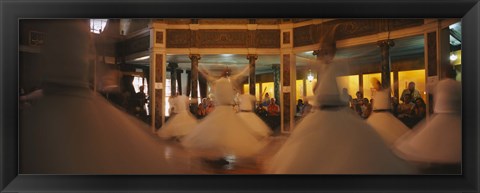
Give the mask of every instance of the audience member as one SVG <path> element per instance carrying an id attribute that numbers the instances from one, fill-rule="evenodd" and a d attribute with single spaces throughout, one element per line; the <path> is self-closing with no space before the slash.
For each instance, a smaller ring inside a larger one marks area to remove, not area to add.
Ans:
<path id="1" fill-rule="evenodd" d="M 423 99 L 421 98 L 417 98 L 415 101 L 414 114 L 415 124 L 419 122 L 426 117 L 426 105 Z"/>
<path id="2" fill-rule="evenodd" d="M 271 98 L 270 101 L 270 103 L 267 108 L 267 112 L 269 116 L 278 116 L 280 112 L 280 109 L 278 105 L 276 104 L 275 103 L 275 98 Z"/>
<path id="3" fill-rule="evenodd" d="M 370 103 L 369 102 L 368 98 L 364 98 L 361 107 L 362 112 L 361 117 L 365 119 L 369 117 L 371 113 L 372 107 Z"/>
<path id="4" fill-rule="evenodd" d="M 301 117 L 304 113 L 304 110 L 305 104 L 304 104 L 302 99 L 298 99 L 296 107 L 296 112 L 295 116 L 297 117 Z"/>
<path id="5" fill-rule="evenodd" d="M 401 96 L 400 100 L 404 101 L 404 96 L 407 95 L 411 95 L 410 97 L 412 98 L 409 98 L 413 101 L 414 101 L 418 98 L 421 98 L 420 92 L 419 91 L 415 89 L 415 83 L 413 82 L 409 82 L 408 87 L 408 88 L 403 90 Z"/>
<path id="6" fill-rule="evenodd" d="M 410 128 L 412 128 L 414 124 L 414 109 L 415 105 L 411 100 L 411 95 L 409 94 L 407 94 L 403 96 L 403 103 L 399 104 L 398 106 L 397 113 L 398 113 L 397 117 L 406 125 Z"/>

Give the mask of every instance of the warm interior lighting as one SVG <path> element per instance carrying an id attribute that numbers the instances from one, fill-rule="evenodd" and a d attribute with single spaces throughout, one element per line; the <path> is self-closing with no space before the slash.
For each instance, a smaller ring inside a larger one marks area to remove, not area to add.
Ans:
<path id="1" fill-rule="evenodd" d="M 310 82 L 312 82 L 314 78 L 313 74 L 312 73 L 310 69 L 309 72 L 307 76 L 307 80 Z"/>
<path id="2" fill-rule="evenodd" d="M 451 54 L 450 56 L 450 60 L 453 61 L 454 61 L 458 58 L 455 54 Z"/>
<path id="3" fill-rule="evenodd" d="M 151 57 L 149 56 L 143 56 L 145 57 L 141 57 L 134 59 L 134 61 L 138 61 L 148 59 Z"/>

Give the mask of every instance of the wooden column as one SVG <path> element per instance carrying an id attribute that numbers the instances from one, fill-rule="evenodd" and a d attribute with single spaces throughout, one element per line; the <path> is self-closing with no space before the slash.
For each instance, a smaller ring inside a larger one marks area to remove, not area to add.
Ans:
<path id="1" fill-rule="evenodd" d="M 274 94 L 273 92 L 275 99 L 276 99 L 278 104 L 281 104 L 277 101 L 280 100 L 280 65 L 278 64 L 273 64 L 272 66 L 273 72 L 274 90 Z M 262 97 L 263 99 L 263 96 Z"/>
<path id="2" fill-rule="evenodd" d="M 176 72 L 176 77 L 178 85 L 178 91 L 181 96 L 183 94 L 182 89 L 182 82 L 181 75 L 183 71 L 182 69 L 177 69 Z"/>
<path id="3" fill-rule="evenodd" d="M 439 64 L 439 71 L 440 79 L 448 78 L 455 79 L 455 71 L 454 67 L 451 63 L 450 58 L 450 30 L 448 27 L 441 29 L 439 29 L 439 36 L 438 45 L 440 59 Z"/>
<path id="4" fill-rule="evenodd" d="M 150 33 L 150 69 L 149 84 L 150 104 L 150 108 L 151 122 L 152 132 L 156 132 L 157 129 L 160 128 L 165 121 L 165 115 L 164 110 L 165 106 L 164 102 L 165 96 L 165 88 L 166 60 L 166 55 L 165 51 L 166 47 L 165 41 L 164 41 L 166 33 L 166 24 L 161 21 L 156 20 L 152 20 L 149 25 Z"/>
<path id="5" fill-rule="evenodd" d="M 394 85 L 393 92 L 394 90 L 393 94 L 394 92 L 394 96 L 396 99 L 395 103 L 396 102 L 398 105 L 399 101 L 399 86 L 398 84 L 399 80 L 398 73 L 399 75 L 398 70 L 395 70 L 393 73 Z"/>
<path id="6" fill-rule="evenodd" d="M 294 127 L 295 101 L 295 94 L 296 86 L 295 82 L 296 76 L 295 59 L 295 55 L 290 52 L 288 53 L 283 53 L 281 56 L 281 80 L 282 86 L 281 93 L 281 106 L 280 104 L 281 112 L 281 116 L 282 124 L 281 128 L 282 133 L 288 133 L 292 131 Z"/>
<path id="7" fill-rule="evenodd" d="M 427 84 L 435 84 L 438 80 L 438 70 L 437 65 L 438 61 L 437 54 L 437 33 L 438 32 L 435 31 L 427 33 L 424 35 L 425 39 L 425 66 L 427 78 Z M 432 112 L 433 114 L 433 98 L 432 91 L 426 88 L 427 92 L 426 103 L 428 111 L 427 112 L 427 120 Z"/>
<path id="8" fill-rule="evenodd" d="M 258 58 L 258 56 L 253 54 L 250 54 L 246 56 L 249 61 L 249 91 L 251 95 L 255 96 L 255 86 L 256 82 L 255 67 L 255 62 Z"/>
<path id="9" fill-rule="evenodd" d="M 191 72 L 190 70 L 186 70 L 187 75 L 187 79 L 186 94 L 184 95 L 188 96 L 191 96 Z"/>
<path id="10" fill-rule="evenodd" d="M 164 92 L 164 85 L 163 87 L 164 80 L 164 73 L 165 69 L 164 60 L 164 54 L 158 53 L 154 53 L 152 59 L 153 65 L 151 65 L 151 74 L 150 78 L 153 79 L 150 89 L 152 90 L 153 95 L 151 103 L 151 112 L 153 131 L 154 132 L 161 127 L 164 121 L 164 115 L 163 111 L 164 105 L 163 106 Z"/>
<path id="11" fill-rule="evenodd" d="M 390 52 L 390 48 L 394 46 L 395 45 L 393 41 L 393 40 L 388 39 L 386 40 L 382 40 L 377 42 L 377 44 L 381 49 L 381 76 L 382 88 L 387 89 L 385 88 L 390 88 L 391 76 L 390 78 L 391 65 Z"/>
<path id="12" fill-rule="evenodd" d="M 170 72 L 171 84 L 170 83 L 171 89 L 171 96 L 172 96 L 176 95 L 176 91 L 177 91 L 176 87 L 177 79 L 176 71 L 178 67 L 178 64 L 176 63 L 169 63 L 168 66 L 168 68 Z"/>
<path id="13" fill-rule="evenodd" d="M 192 100 L 191 104 L 195 109 L 198 105 L 198 99 L 197 101 L 198 95 L 197 87 L 198 83 L 198 65 L 199 61 L 201 58 L 199 54 L 190 54 L 189 57 L 191 61 L 191 96 Z"/>

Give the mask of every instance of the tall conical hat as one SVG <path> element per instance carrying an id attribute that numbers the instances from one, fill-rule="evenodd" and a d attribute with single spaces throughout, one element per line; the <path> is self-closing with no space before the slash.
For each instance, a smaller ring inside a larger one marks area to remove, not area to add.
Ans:
<path id="1" fill-rule="evenodd" d="M 461 107 L 461 87 L 460 83 L 450 79 L 446 79 L 437 83 L 434 94 L 434 108 L 435 114 L 433 114 L 431 119 L 425 124 L 416 128 L 411 132 L 407 134 L 395 143 L 395 150 L 397 154 L 407 160 L 431 163 L 460 163 L 462 158 L 461 115 L 460 111 Z"/>
<path id="2" fill-rule="evenodd" d="M 215 98 L 216 103 L 220 105 L 228 105 L 233 104 L 234 94 L 233 86 L 232 85 L 229 79 L 225 78 L 221 78 L 216 81 L 215 86 L 216 87 L 214 92 Z"/>
<path id="3" fill-rule="evenodd" d="M 334 65 L 329 65 L 329 66 L 326 70 L 326 71 L 321 74 L 321 79 L 317 84 L 316 88 L 314 91 L 315 96 L 315 100 L 314 104 L 318 106 L 343 106 L 347 103 L 341 99 L 341 93 L 339 89 L 338 88 L 337 79 L 336 81 L 338 68 Z"/>
<path id="4" fill-rule="evenodd" d="M 434 112 L 437 113 L 443 113 L 460 112 L 461 110 L 461 96 L 462 92 L 461 83 L 456 81 L 452 79 L 445 79 L 443 80 L 438 82 L 436 87 L 434 91 Z"/>
<path id="5" fill-rule="evenodd" d="M 44 83 L 51 83 L 63 85 L 73 86 L 88 87 L 89 69 L 88 55 L 92 45 L 90 41 L 90 35 L 88 20 L 60 20 L 50 20 L 46 21 L 47 29 L 44 57 L 46 62 L 44 65 Z"/>
<path id="6" fill-rule="evenodd" d="M 391 109 L 391 102 L 390 89 L 388 88 L 386 89 L 384 89 L 376 91 L 373 97 L 374 101 L 373 102 L 373 110 L 384 110 Z"/>

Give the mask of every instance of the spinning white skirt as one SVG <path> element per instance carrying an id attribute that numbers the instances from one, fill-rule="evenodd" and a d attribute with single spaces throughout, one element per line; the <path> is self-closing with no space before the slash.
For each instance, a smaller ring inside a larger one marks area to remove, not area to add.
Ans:
<path id="1" fill-rule="evenodd" d="M 187 111 L 183 111 L 171 117 L 164 126 L 161 127 L 157 133 L 159 137 L 166 139 L 175 137 L 180 138 L 181 138 L 189 134 L 192 130 L 197 124 L 197 119 Z"/>
<path id="2" fill-rule="evenodd" d="M 270 128 L 264 123 L 264 121 L 259 118 L 255 113 L 251 112 L 240 112 L 236 114 L 249 126 L 245 129 L 247 129 L 254 135 L 259 139 L 261 139 L 269 136 L 272 132 Z"/>
<path id="3" fill-rule="evenodd" d="M 395 153 L 404 159 L 411 161 L 425 163 L 455 164 L 461 162 L 462 155 L 461 134 L 461 115 L 458 113 L 443 113 L 441 114 L 434 114 L 431 118 L 429 122 L 409 132 L 400 138 L 395 144 Z"/>
<path id="4" fill-rule="evenodd" d="M 450 164 L 456 164 L 461 162 L 462 153 L 461 118 L 461 83 L 454 80 L 446 79 L 438 82 L 434 92 L 434 113 L 426 123 L 410 132 L 400 139 L 395 143 L 396 153 L 403 158 L 407 160 L 425 163 Z"/>
<path id="5" fill-rule="evenodd" d="M 411 167 L 393 154 L 374 130 L 356 115 L 352 114 L 348 108 L 338 108 L 340 109 L 322 110 L 318 110 L 311 113 L 301 121 L 285 144 L 267 165 L 267 173 L 282 174 L 405 174 L 414 173 Z"/>
<path id="6" fill-rule="evenodd" d="M 144 174 L 187 173 L 192 171 L 185 171 L 187 164 L 166 157 L 167 152 L 165 144 L 153 134 L 149 126 L 111 105 L 108 101 L 87 89 L 70 89 L 72 90 L 48 95 L 41 99 L 21 117 L 20 144 L 20 169 L 21 173 L 42 174 Z M 168 151 L 175 151 L 174 147 L 169 147 Z"/>
<path id="7" fill-rule="evenodd" d="M 264 144 L 256 139 L 256 137 L 249 132 L 247 124 L 239 118 L 233 110 L 231 106 L 221 105 L 223 106 L 216 106 L 214 111 L 206 117 L 194 128 L 190 134 L 184 137 L 182 144 L 189 149 L 197 153 L 199 157 L 210 158 L 221 158 L 228 155 L 234 155 L 238 157 L 247 157 L 255 155 L 260 150 L 263 148 Z"/>
<path id="8" fill-rule="evenodd" d="M 411 130 L 389 112 L 374 112 L 368 117 L 367 122 L 381 137 L 388 146 L 390 146 L 398 139 L 404 134 L 409 131 Z"/>

